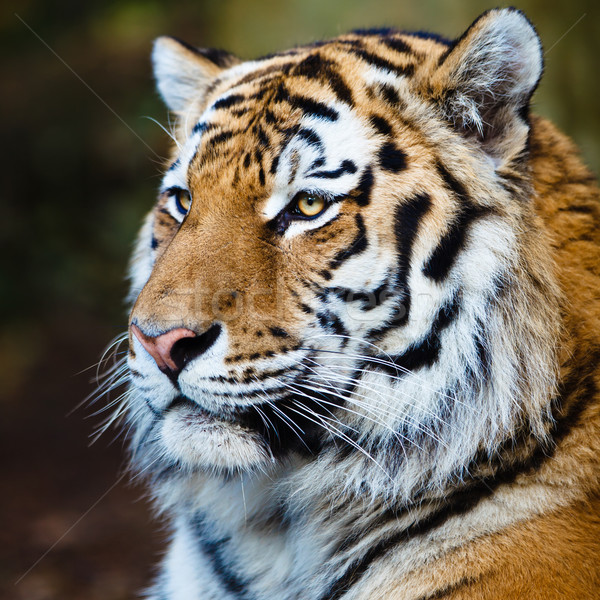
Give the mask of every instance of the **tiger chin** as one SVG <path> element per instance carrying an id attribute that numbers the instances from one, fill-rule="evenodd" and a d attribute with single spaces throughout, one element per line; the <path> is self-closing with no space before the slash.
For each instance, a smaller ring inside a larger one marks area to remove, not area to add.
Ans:
<path id="1" fill-rule="evenodd" d="M 159 92 L 176 119 L 172 158 L 166 167 L 157 202 L 141 230 L 131 267 L 127 410 L 133 468 L 146 477 L 157 506 L 171 525 L 172 537 L 149 597 L 155 600 L 376 600 L 599 598 L 600 581 L 600 367 L 600 211 L 598 187 L 568 139 L 528 109 L 543 69 L 542 47 L 534 28 L 518 9 L 486 11 L 453 43 L 433 34 L 364 30 L 246 62 L 223 51 L 198 49 L 168 37 L 157 39 L 152 58 Z"/>

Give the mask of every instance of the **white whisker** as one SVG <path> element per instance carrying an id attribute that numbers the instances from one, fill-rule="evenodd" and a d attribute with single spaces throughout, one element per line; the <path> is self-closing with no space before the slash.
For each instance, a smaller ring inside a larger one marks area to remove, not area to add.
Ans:
<path id="1" fill-rule="evenodd" d="M 175 144 L 180 152 L 182 151 L 182 148 L 180 144 L 176 138 L 171 131 L 167 130 L 159 121 L 152 117 L 148 116 L 143 116 L 143 118 L 147 119 L 153 122 L 160 127 Z"/>
<path id="2" fill-rule="evenodd" d="M 390 432 L 399 441 L 404 440 L 411 445 L 416 446 L 419 450 L 424 451 L 424 449 L 411 439 L 395 430 L 386 423 L 378 419 L 353 410 L 345 406 L 341 406 L 321 398 L 316 398 L 305 393 L 294 387 L 290 386 L 295 392 L 321 404 L 327 404 L 336 408 L 358 416 L 381 426 Z M 332 392 L 330 388 L 321 388 L 304 383 L 303 382 L 301 387 L 311 389 L 317 392 L 323 392 L 340 397 L 346 401 L 351 401 L 347 396 Z M 377 416 L 377 414 L 366 404 L 359 405 L 357 402 L 352 403 Z M 359 431 L 347 424 L 342 424 L 346 427 L 358 434 Z M 421 431 L 441 443 L 432 433 L 425 431 Z"/>
<path id="3" fill-rule="evenodd" d="M 292 408 L 289 408 L 298 414 L 307 418 L 316 424 L 322 426 L 325 430 L 334 435 L 334 437 L 338 437 L 355 448 L 371 461 L 392 481 L 392 478 L 383 466 L 363 448 L 357 443 L 335 427 L 329 424 L 323 422 L 321 417 L 297 401 L 296 405 L 306 410 L 310 415 L 314 415 L 319 421 L 313 419 L 308 415 Z"/>
<path id="4" fill-rule="evenodd" d="M 409 423 L 424 434 L 428 435 L 437 441 L 443 443 L 441 439 L 432 431 L 424 426 L 411 415 L 405 412 L 401 414 L 390 412 L 377 406 L 380 415 L 384 415 L 396 418 L 408 419 Z M 385 400 L 389 397 L 377 390 L 371 389 L 361 380 L 335 373 L 333 378 L 329 379 L 325 378 L 321 372 L 306 365 L 307 368 L 320 378 L 325 380 L 329 385 L 328 381 L 339 382 L 342 380 L 352 384 L 364 385 L 368 389 L 378 396 Z M 355 390 L 349 395 L 346 390 L 341 390 L 346 393 L 342 396 L 345 400 L 355 403 L 358 406 L 375 414 L 375 408 L 369 403 L 363 403 L 354 399 L 357 395 L 367 400 L 367 396 L 360 394 Z M 444 425 L 449 425 L 435 413 L 427 409 L 421 409 L 434 419 Z M 391 431 L 395 431 L 388 425 L 382 422 L 381 425 L 386 426 Z M 312 361 L 318 366 L 324 366 L 314 361 Z M 420 408 L 413 404 L 409 404 L 415 408 Z M 385 386 L 381 386 L 385 390 Z M 330 388 L 326 388 L 323 392 Z"/>

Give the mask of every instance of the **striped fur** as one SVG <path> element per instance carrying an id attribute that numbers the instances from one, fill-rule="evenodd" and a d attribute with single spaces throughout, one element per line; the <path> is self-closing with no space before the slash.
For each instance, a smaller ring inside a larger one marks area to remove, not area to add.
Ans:
<path id="1" fill-rule="evenodd" d="M 598 333 L 600 258 L 598 189 L 569 142 L 546 121 L 529 115 L 529 102 L 542 72 L 542 53 L 535 30 L 518 10 L 486 12 L 454 43 L 435 36 L 384 31 L 355 33 L 245 63 L 222 51 L 197 50 L 170 38 L 158 39 L 153 56 L 159 91 L 177 117 L 172 164 L 167 167 L 158 202 L 141 231 L 131 268 L 131 324 L 151 338 L 182 327 L 198 334 L 173 346 L 181 372 L 163 372 L 130 331 L 128 364 L 131 386 L 123 406 L 130 422 L 133 465 L 146 476 L 157 506 L 172 522 L 172 540 L 149 596 L 154 600 L 285 600 L 595 598 L 600 580 Z M 323 210 L 311 219 L 298 212 L 298 199 L 304 191 L 323 199 Z"/>

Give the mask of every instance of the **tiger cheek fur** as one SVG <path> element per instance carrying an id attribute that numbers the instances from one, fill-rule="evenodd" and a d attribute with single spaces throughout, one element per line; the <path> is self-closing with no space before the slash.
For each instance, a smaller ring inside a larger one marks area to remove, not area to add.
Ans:
<path id="1" fill-rule="evenodd" d="M 543 70 L 541 47 L 533 27 L 518 10 L 487 11 L 454 43 L 429 35 L 384 31 L 355 33 L 246 63 L 222 51 L 195 49 L 168 37 L 157 40 L 153 57 L 159 91 L 177 118 L 174 152 L 155 207 L 142 228 L 132 262 L 129 370 L 131 385 L 126 400 L 134 467 L 147 476 L 158 506 L 172 521 L 173 537 L 150 597 L 155 600 L 202 599 L 288 600 L 484 598 L 592 598 L 597 591 L 600 529 L 598 521 L 598 326 L 598 189 L 568 141 L 547 122 L 529 115 L 529 102 Z M 571 552 L 561 529 L 569 530 L 580 552 Z"/>

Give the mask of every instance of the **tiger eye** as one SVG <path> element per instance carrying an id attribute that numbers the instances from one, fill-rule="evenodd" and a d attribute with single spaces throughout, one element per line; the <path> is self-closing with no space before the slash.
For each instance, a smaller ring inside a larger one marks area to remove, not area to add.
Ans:
<path id="1" fill-rule="evenodd" d="M 179 190 L 176 195 L 176 202 L 178 210 L 184 214 L 187 214 L 191 206 L 191 196 L 187 191 L 183 190 Z"/>
<path id="2" fill-rule="evenodd" d="M 309 217 L 313 217 L 323 212 L 326 206 L 326 202 L 324 198 L 310 193 L 301 193 L 298 197 L 296 206 L 299 212 L 304 216 Z"/>

